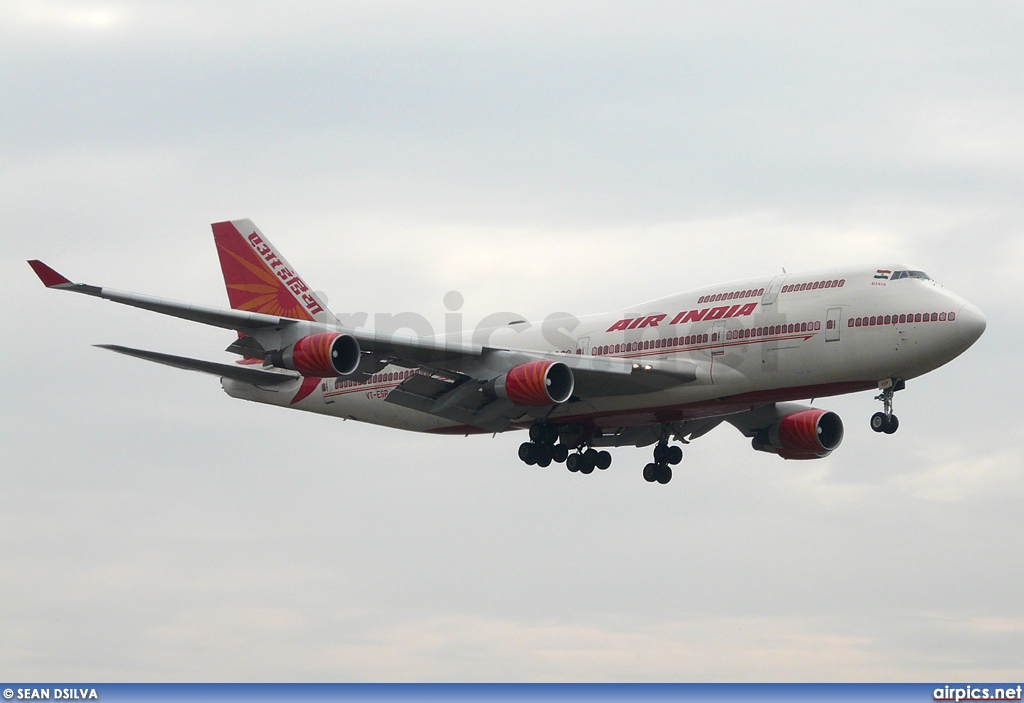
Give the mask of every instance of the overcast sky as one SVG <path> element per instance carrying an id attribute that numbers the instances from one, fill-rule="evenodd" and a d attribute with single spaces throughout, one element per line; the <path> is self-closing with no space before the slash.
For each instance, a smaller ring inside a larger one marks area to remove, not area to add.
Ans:
<path id="1" fill-rule="evenodd" d="M 1018 3 L 476 3 L 62 2 L 5 0 L 0 6 L 0 266 L 5 290 L 0 465 L 0 680 L 1020 680 L 1024 671 L 1024 434 L 1021 430 L 1024 250 L 1024 8 Z M 231 333 L 42 288 L 24 260 L 39 257 L 72 279 L 214 305 L 227 305 L 209 222 L 251 217 L 338 312 L 417 312 L 441 321 L 446 291 L 461 291 L 467 328 L 488 313 L 599 312 L 722 280 L 882 260 L 912 263 L 983 309 L 989 329 L 972 350 L 897 394 L 898 435 L 871 433 L 872 393 L 816 401 L 844 417 L 847 438 L 833 457 L 793 463 L 756 451 L 727 425 L 695 442 L 669 486 L 646 484 L 639 475 L 650 449 L 618 449 L 611 470 L 586 476 L 522 465 L 514 453 L 523 435 L 446 438 L 405 433 L 229 399 L 213 378 L 117 356 L 90 345 L 110 342 L 224 361 Z"/>

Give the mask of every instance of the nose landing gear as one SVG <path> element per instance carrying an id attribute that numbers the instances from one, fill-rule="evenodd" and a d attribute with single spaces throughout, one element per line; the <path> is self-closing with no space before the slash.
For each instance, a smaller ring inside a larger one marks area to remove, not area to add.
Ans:
<path id="1" fill-rule="evenodd" d="M 871 429 L 876 432 L 890 434 L 894 434 L 899 426 L 899 419 L 893 412 L 893 396 L 895 392 L 905 388 L 905 384 L 902 380 L 888 379 L 879 384 L 881 392 L 875 399 L 883 402 L 883 411 L 875 413 L 871 418 L 870 423 Z"/>

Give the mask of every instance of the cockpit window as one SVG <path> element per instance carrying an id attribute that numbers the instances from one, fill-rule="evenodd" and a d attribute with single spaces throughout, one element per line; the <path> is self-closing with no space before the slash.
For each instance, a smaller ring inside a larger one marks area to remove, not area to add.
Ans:
<path id="1" fill-rule="evenodd" d="M 924 271 L 894 271 L 889 280 L 898 280 L 902 278 L 915 278 L 925 280 L 932 280 Z"/>

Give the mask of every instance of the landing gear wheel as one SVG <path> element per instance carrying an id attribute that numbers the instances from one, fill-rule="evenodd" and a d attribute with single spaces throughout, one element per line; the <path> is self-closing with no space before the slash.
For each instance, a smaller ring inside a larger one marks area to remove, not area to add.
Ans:
<path id="1" fill-rule="evenodd" d="M 597 452 L 597 456 L 595 461 L 596 467 L 601 470 L 606 470 L 610 466 L 612 458 L 609 452 L 604 450 Z"/>
<path id="2" fill-rule="evenodd" d="M 899 425 L 899 421 L 896 415 L 891 415 L 888 419 L 888 423 L 883 431 L 887 434 L 894 434 L 898 429 Z"/>
<path id="3" fill-rule="evenodd" d="M 668 444 L 660 443 L 656 445 L 653 453 L 655 462 L 661 464 L 667 461 L 669 449 Z"/>
<path id="4" fill-rule="evenodd" d="M 532 465 L 536 463 L 534 449 L 535 445 L 529 442 L 523 442 L 518 449 L 518 455 L 521 460 L 528 465 Z"/>
<path id="5" fill-rule="evenodd" d="M 598 452 L 591 447 L 580 453 L 579 467 L 582 474 L 589 474 L 593 472 L 596 465 L 596 461 L 598 454 Z"/>
<path id="6" fill-rule="evenodd" d="M 658 472 L 655 480 L 660 484 L 664 485 L 670 482 L 672 477 L 672 469 L 667 465 L 658 465 Z"/>
<path id="7" fill-rule="evenodd" d="M 658 472 L 658 465 L 653 463 L 648 463 L 643 470 L 643 479 L 651 484 L 657 480 Z"/>
<path id="8" fill-rule="evenodd" d="M 582 456 L 576 452 L 567 456 L 566 463 L 567 469 L 571 472 L 575 472 L 579 471 L 582 463 Z"/>
<path id="9" fill-rule="evenodd" d="M 529 434 L 530 440 L 536 443 L 541 443 L 545 438 L 548 430 L 544 424 L 537 422 L 532 425 L 529 429 Z"/>
<path id="10" fill-rule="evenodd" d="M 543 440 L 543 442 L 550 445 L 554 445 L 558 441 L 559 437 L 558 428 L 554 425 L 545 425 Z"/>
<path id="11" fill-rule="evenodd" d="M 551 448 L 546 445 L 535 445 L 533 452 L 533 457 L 537 465 L 543 468 L 545 468 L 551 464 L 552 459 Z"/>
<path id="12" fill-rule="evenodd" d="M 885 432 L 890 423 L 888 418 L 884 412 L 877 412 L 871 417 L 870 424 L 872 430 L 879 433 Z"/>
<path id="13" fill-rule="evenodd" d="M 666 463 L 672 465 L 677 465 L 682 461 L 683 455 L 682 447 L 677 446 L 670 446 L 667 451 Z"/>
<path id="14" fill-rule="evenodd" d="M 566 462 L 568 455 L 568 448 L 562 444 L 558 444 L 551 448 L 551 459 L 557 463 L 562 463 Z"/>

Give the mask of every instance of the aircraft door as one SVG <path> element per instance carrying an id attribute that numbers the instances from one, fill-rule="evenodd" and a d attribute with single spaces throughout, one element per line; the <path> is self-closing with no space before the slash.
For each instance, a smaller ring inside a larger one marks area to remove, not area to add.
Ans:
<path id="1" fill-rule="evenodd" d="M 725 321 L 717 321 L 713 323 L 710 339 L 712 345 L 711 350 L 712 356 L 724 354 L 725 329 L 726 325 Z"/>
<path id="2" fill-rule="evenodd" d="M 825 338 L 826 342 L 840 341 L 840 336 L 842 312 L 842 308 L 829 308 L 827 312 L 826 327 L 826 333 Z"/>
<path id="3" fill-rule="evenodd" d="M 576 354 L 581 355 L 590 355 L 590 337 L 582 337 L 577 339 L 576 348 Z"/>
<path id="4" fill-rule="evenodd" d="M 784 282 L 788 277 L 788 274 L 781 274 L 774 277 L 766 289 L 761 301 L 762 306 L 774 304 L 783 286 Z"/>

